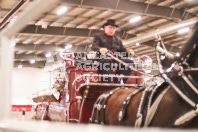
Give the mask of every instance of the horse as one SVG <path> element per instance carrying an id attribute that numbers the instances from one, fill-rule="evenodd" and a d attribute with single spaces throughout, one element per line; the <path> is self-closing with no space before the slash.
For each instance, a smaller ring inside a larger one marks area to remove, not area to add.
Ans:
<path id="1" fill-rule="evenodd" d="M 186 128 L 198 128 L 198 69 L 198 23 L 196 23 L 194 33 L 183 47 L 180 53 L 180 57 L 171 57 L 164 53 L 167 53 L 165 47 L 162 40 L 159 40 L 157 46 L 164 50 L 166 52 L 162 53 L 156 50 L 156 55 L 158 62 L 160 74 L 164 81 L 160 82 L 155 80 L 153 84 L 149 85 L 148 87 L 132 88 L 118 88 L 102 94 L 96 101 L 92 112 L 92 116 L 90 119 L 90 123 L 95 123 L 109 125 L 118 125 L 138 127 L 171 127 L 175 128 L 179 127 Z"/>

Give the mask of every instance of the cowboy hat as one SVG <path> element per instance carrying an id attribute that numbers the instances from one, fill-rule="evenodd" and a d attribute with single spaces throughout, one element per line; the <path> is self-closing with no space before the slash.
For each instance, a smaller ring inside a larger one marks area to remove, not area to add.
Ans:
<path id="1" fill-rule="evenodd" d="M 104 29 L 104 26 L 111 25 L 117 27 L 119 26 L 117 25 L 116 24 L 115 20 L 111 19 L 107 20 L 107 21 L 103 26 Z"/>

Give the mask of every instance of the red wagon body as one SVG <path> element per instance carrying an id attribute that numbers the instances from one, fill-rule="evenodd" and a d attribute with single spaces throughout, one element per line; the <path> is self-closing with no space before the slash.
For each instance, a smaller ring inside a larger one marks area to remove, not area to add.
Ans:
<path id="1" fill-rule="evenodd" d="M 115 83 L 108 84 L 103 81 L 104 76 L 102 75 L 100 70 L 90 68 L 90 66 L 86 68 L 86 67 L 80 69 L 78 68 L 76 63 L 72 60 L 66 60 L 64 61 L 65 67 L 66 82 L 64 88 L 61 92 L 59 100 L 56 102 L 51 102 L 49 103 L 47 108 L 45 104 L 46 109 L 45 111 L 39 107 L 40 108 L 36 110 L 37 114 L 35 115 L 44 115 L 45 119 L 53 121 L 60 121 L 71 122 L 88 123 L 90 117 L 91 117 L 93 106 L 96 100 L 99 96 L 100 95 L 106 91 L 119 87 L 132 87 L 142 85 L 143 83 L 142 75 L 138 72 L 132 71 L 131 76 L 128 80 L 126 84 L 118 84 L 117 81 L 119 76 L 123 77 L 119 75 L 119 71 L 115 71 L 114 80 Z M 38 119 L 42 119 L 42 117 L 37 117 Z M 45 116 L 47 115 L 48 117 Z"/>

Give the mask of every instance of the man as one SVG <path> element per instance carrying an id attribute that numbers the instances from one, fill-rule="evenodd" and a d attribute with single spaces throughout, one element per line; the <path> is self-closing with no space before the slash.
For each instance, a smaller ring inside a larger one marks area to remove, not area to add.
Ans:
<path id="1" fill-rule="evenodd" d="M 120 38 L 115 35 L 117 25 L 116 24 L 115 20 L 110 19 L 103 25 L 104 31 L 105 32 L 99 35 L 95 35 L 92 47 L 92 50 L 99 52 L 100 57 L 101 57 L 98 61 L 101 63 L 103 68 L 102 71 L 103 74 L 113 74 L 112 65 L 114 63 L 119 63 L 114 60 L 114 59 L 107 57 L 106 58 L 104 57 L 106 53 L 110 51 L 113 52 L 128 53 L 134 55 L 134 51 L 133 50 L 129 50 L 127 51 L 125 47 L 124 47 Z M 131 69 L 122 65 L 122 67 L 119 67 L 119 69 L 124 68 L 124 70 L 121 70 L 121 74 L 128 76 L 131 74 Z M 120 59 L 126 63 L 133 63 L 132 60 L 127 59 L 123 59 L 122 57 L 118 59 Z M 108 82 L 110 83 L 114 82 L 112 78 L 108 78 Z M 125 83 L 127 82 L 127 78 L 124 78 L 123 81 Z"/>

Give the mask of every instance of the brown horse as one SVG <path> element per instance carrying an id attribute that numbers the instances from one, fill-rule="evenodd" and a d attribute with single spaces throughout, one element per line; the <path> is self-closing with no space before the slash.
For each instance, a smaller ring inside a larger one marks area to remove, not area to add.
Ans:
<path id="1" fill-rule="evenodd" d="M 183 48 L 181 52 L 181 56 L 177 58 L 171 59 L 162 54 L 158 52 L 156 52 L 158 59 L 159 66 L 161 74 L 165 81 L 166 82 L 160 83 L 156 83 L 148 87 L 144 88 L 122 88 L 102 94 L 95 103 L 91 119 L 90 120 L 91 123 L 95 123 L 113 125 L 120 125 L 141 127 L 145 126 L 166 127 L 181 127 L 198 128 L 198 69 L 198 24 L 196 24 L 194 32 L 192 36 L 187 43 Z M 158 41 L 158 45 L 164 49 L 162 41 Z M 162 56 L 165 56 L 165 59 L 161 59 Z M 169 68 L 169 72 L 164 71 Z"/>

